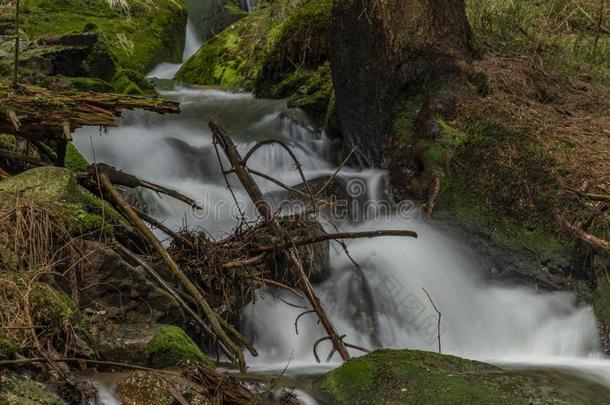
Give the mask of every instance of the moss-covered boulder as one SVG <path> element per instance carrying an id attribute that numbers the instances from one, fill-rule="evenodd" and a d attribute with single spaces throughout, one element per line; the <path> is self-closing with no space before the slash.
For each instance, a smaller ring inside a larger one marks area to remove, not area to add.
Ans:
<path id="1" fill-rule="evenodd" d="M 0 404 L 5 405 L 59 405 L 63 403 L 58 397 L 47 389 L 43 384 L 36 382 L 25 376 L 19 376 L 10 372 L 0 370 Z"/>
<path id="2" fill-rule="evenodd" d="M 427 352 L 403 350 L 381 350 L 359 358 L 353 359 L 327 374 L 323 383 L 323 389 L 333 397 L 334 401 L 339 404 L 382 404 L 389 403 L 414 405 L 467 404 L 525 404 L 579 404 L 604 403 L 610 396 L 610 388 L 567 373 L 558 372 L 530 371 L 523 372 L 511 371 L 503 371 L 496 367 L 483 363 L 462 359 L 457 357 Z"/>
<path id="3" fill-rule="evenodd" d="M 186 0 L 130 0 L 119 2 L 113 2 L 105 0 L 88 0 L 85 6 L 81 0 L 22 0 L 22 29 L 31 39 L 46 36 L 58 36 L 86 31 L 99 33 L 103 39 L 99 44 L 83 61 L 94 76 L 110 80 L 113 76 L 100 63 L 110 56 L 120 68 L 127 68 L 140 72 L 146 72 L 162 61 L 180 62 L 184 46 L 184 34 L 186 27 Z M 110 52 L 101 52 L 105 46 Z M 101 77 L 101 73 L 110 77 Z"/>
<path id="4" fill-rule="evenodd" d="M 172 405 L 176 403 L 176 398 L 174 393 L 179 393 L 190 404 L 199 404 L 203 405 L 212 403 L 204 391 L 201 385 L 193 383 L 179 376 L 143 371 L 137 371 L 132 373 L 126 378 L 118 383 L 117 392 L 119 398 L 122 404 L 127 405 L 153 404 L 160 405 Z"/>
<path id="5" fill-rule="evenodd" d="M 267 97 L 275 96 L 284 97 L 291 95 L 295 90 L 307 85 L 317 76 L 324 75 L 324 80 L 330 78 L 329 70 L 318 73 L 318 68 L 328 61 L 331 0 L 309 0 L 303 1 L 281 0 L 272 3 L 232 25 L 221 33 L 208 41 L 204 45 L 178 72 L 176 79 L 190 84 L 205 85 L 216 85 L 253 90 L 258 96 Z M 279 89 L 274 87 L 284 82 Z M 323 85 L 317 85 L 315 91 Z M 318 78 L 317 82 L 324 81 Z"/>
<path id="6" fill-rule="evenodd" d="M 152 340 L 144 350 L 144 354 L 147 359 L 148 363 L 151 367 L 164 368 L 175 367 L 185 362 L 193 362 L 206 364 L 213 367 L 213 363 L 181 328 L 174 326 L 167 326 L 160 329 Z"/>
<path id="7" fill-rule="evenodd" d="M 98 199 L 78 185 L 73 170 L 49 166 L 32 169 L 0 182 L 0 206 L 14 203 L 15 198 L 24 198 L 45 206 L 51 209 L 62 217 L 74 233 L 79 234 L 104 229 L 110 223 L 120 223 L 124 220 L 121 215 L 107 204 Z M 102 216 L 102 210 L 105 216 Z"/>

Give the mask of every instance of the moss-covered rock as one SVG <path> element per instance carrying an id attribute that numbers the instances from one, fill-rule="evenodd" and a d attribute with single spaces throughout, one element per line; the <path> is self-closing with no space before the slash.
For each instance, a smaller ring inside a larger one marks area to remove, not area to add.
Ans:
<path id="1" fill-rule="evenodd" d="M 452 170 L 443 177 L 441 190 L 437 207 L 440 217 L 450 217 L 472 229 L 485 230 L 496 242 L 514 249 L 529 252 L 535 256 L 537 261 L 554 269 L 569 268 L 573 246 L 561 240 L 555 224 L 554 210 L 560 204 L 558 191 L 559 185 L 552 171 L 552 159 L 534 138 L 525 133 L 512 130 L 498 123 L 487 122 L 473 125 L 468 128 L 464 139 L 455 152 L 454 161 L 459 170 Z"/>
<path id="2" fill-rule="evenodd" d="M 331 0 L 310 0 L 299 2 L 280 0 L 250 15 L 234 24 L 207 42 L 179 71 L 176 78 L 186 83 L 202 85 L 217 85 L 252 90 L 259 96 L 266 97 L 291 94 L 288 89 L 295 90 L 304 85 L 328 59 Z M 287 79 L 290 83 L 283 84 L 284 91 L 273 88 Z M 329 78 L 328 69 L 324 74 Z"/>
<path id="3" fill-rule="evenodd" d="M 174 326 L 167 326 L 160 329 L 154 338 L 144 350 L 144 353 L 150 366 L 160 368 L 164 368 L 175 367 L 185 362 L 196 362 L 203 363 L 213 367 L 213 363 L 181 328 Z"/>
<path id="4" fill-rule="evenodd" d="M 0 332 L 0 360 L 4 360 L 11 359 L 19 352 L 19 347 L 16 342 L 13 338 L 5 334 Z"/>
<path id="5" fill-rule="evenodd" d="M 127 0 L 128 8 L 112 7 L 107 0 L 89 0 L 85 8 L 81 0 L 22 0 L 22 28 L 29 37 L 34 38 L 50 35 L 61 35 L 85 31 L 98 31 L 104 39 L 84 61 L 92 76 L 101 77 L 108 74 L 107 70 L 108 60 L 104 55 L 109 54 L 119 67 L 132 69 L 141 72 L 147 71 L 162 61 L 179 62 L 183 52 L 186 22 L 186 0 Z M 104 47 L 108 48 L 109 52 L 104 52 Z"/>
<path id="6" fill-rule="evenodd" d="M 26 377 L 21 376 L 8 372 L 0 371 L 0 404 L 5 405 L 59 405 L 63 403 L 56 395 L 52 393 L 42 384 L 34 381 Z"/>
<path id="7" fill-rule="evenodd" d="M 71 88 L 77 91 L 88 92 L 96 92 L 101 93 L 112 92 L 113 88 L 110 84 L 103 80 L 95 77 L 62 77 L 59 79 L 64 79 L 70 84 Z"/>
<path id="8" fill-rule="evenodd" d="M 122 404 L 127 405 L 153 404 L 160 405 L 172 405 L 176 403 L 175 397 L 173 392 L 177 392 L 188 401 L 189 404 L 198 405 L 210 404 L 211 402 L 200 385 L 194 384 L 187 380 L 176 375 L 171 375 L 142 371 L 137 371 L 132 373 L 125 379 L 119 382 L 117 389 L 118 396 Z"/>
<path id="9" fill-rule="evenodd" d="M 49 166 L 32 169 L 0 182 L 0 205 L 9 204 L 17 197 L 25 198 L 49 207 L 62 217 L 71 228 L 74 233 L 79 234 L 104 229 L 111 223 L 122 223 L 123 217 L 110 206 L 98 199 L 78 185 L 73 170 Z M 103 208 L 105 219 L 101 216 Z M 79 160 L 75 158 L 71 160 Z"/>
<path id="10" fill-rule="evenodd" d="M 487 364 L 435 353 L 404 350 L 381 350 L 359 358 L 353 359 L 326 375 L 322 388 L 331 395 L 338 404 L 379 404 L 390 403 L 415 405 L 456 404 L 588 404 L 606 401 L 610 394 L 610 390 L 605 386 L 563 373 L 547 373 L 539 371 L 518 372 L 504 371 Z"/>

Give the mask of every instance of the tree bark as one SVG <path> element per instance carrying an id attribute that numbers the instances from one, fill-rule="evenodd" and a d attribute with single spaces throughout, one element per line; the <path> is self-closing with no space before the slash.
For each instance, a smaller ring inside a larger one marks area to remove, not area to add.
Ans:
<path id="1" fill-rule="evenodd" d="M 399 95 L 417 95 L 423 87 L 436 80 L 461 75 L 472 54 L 472 34 L 466 17 L 464 0 L 335 0 L 333 11 L 331 61 L 336 100 L 335 118 L 346 142 L 360 146 L 359 162 L 367 165 L 380 164 L 383 159 L 383 150 L 388 138 L 394 116 L 395 101 Z"/>

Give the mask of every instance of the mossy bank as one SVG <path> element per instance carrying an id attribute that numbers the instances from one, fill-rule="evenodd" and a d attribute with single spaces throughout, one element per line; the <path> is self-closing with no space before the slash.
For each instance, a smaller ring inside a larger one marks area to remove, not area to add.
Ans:
<path id="1" fill-rule="evenodd" d="M 308 0 L 304 2 L 281 0 L 273 3 L 262 2 L 259 10 L 238 21 L 208 41 L 178 72 L 176 79 L 188 84 L 221 86 L 227 88 L 240 89 L 254 92 L 257 96 L 275 98 L 292 97 L 290 105 L 309 111 L 322 124 L 333 92 L 328 61 L 331 9 L 331 0 Z"/>

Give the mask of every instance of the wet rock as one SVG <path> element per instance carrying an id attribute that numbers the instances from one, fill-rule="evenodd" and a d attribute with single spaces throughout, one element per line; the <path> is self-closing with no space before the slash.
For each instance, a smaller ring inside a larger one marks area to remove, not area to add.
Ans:
<path id="1" fill-rule="evenodd" d="M 144 350 L 155 338 L 164 325 L 183 325 L 184 316 L 180 307 L 174 298 L 150 280 L 143 268 L 132 266 L 124 261 L 112 248 L 93 241 L 77 241 L 78 248 L 84 258 L 81 269 L 74 277 L 79 290 L 79 304 L 89 316 L 91 325 L 94 348 L 103 358 L 116 361 L 130 361 L 141 364 L 147 364 L 147 359 Z"/>
<path id="2" fill-rule="evenodd" d="M 119 383 L 117 387 L 117 392 L 121 402 L 124 405 L 139 405 L 143 404 L 172 405 L 177 403 L 178 398 L 183 398 L 188 404 L 197 405 L 211 404 L 212 403 L 206 396 L 200 386 L 192 383 L 176 375 L 162 374 L 144 371 L 136 371 L 127 378 Z"/>
<path id="3" fill-rule="evenodd" d="M 23 375 L 18 375 L 7 370 L 0 370 L 0 404 L 7 405 L 58 405 L 62 404 L 60 398 L 49 390 L 42 384 L 31 379 L 27 376 Z"/>
<path id="4" fill-rule="evenodd" d="M 0 205 L 12 203 L 16 197 L 27 199 L 53 209 L 57 214 L 63 218 L 74 234 L 81 234 L 101 230 L 111 223 L 118 224 L 123 223 L 123 218 L 119 213 L 107 204 L 98 199 L 78 185 L 73 171 L 69 169 L 48 166 L 28 170 L 1 182 L 0 187 Z M 105 218 L 101 216 L 103 208 Z"/>
<path id="5" fill-rule="evenodd" d="M 578 404 L 605 403 L 610 396 L 610 388 L 566 372 L 555 370 L 504 371 L 492 365 L 451 356 L 427 352 L 404 350 L 381 350 L 359 358 L 353 359 L 326 375 L 323 385 L 324 390 L 332 396 L 335 403 L 344 404 L 456 404 L 460 403 L 477 404 Z"/>
<path id="6" fill-rule="evenodd" d="M 316 0 L 296 3 L 292 1 L 283 0 L 276 2 L 242 19 L 208 41 L 204 45 L 193 57 L 186 62 L 177 74 L 176 79 L 190 84 L 215 85 L 253 90 L 259 96 L 268 97 L 278 93 L 273 87 L 289 79 L 291 91 L 295 91 L 302 86 L 307 84 L 307 79 L 315 76 L 318 68 L 328 61 L 328 47 L 331 1 L 327 0 Z M 294 61 L 302 61 L 297 70 Z M 291 75 L 298 72 L 297 76 Z"/>
<path id="7" fill-rule="evenodd" d="M 162 61 L 177 62 L 181 60 L 184 45 L 186 22 L 186 0 L 150 0 L 145 3 L 137 2 L 126 2 L 127 7 L 117 7 L 117 2 L 110 2 L 106 0 L 91 0 L 86 3 L 87 13 L 82 13 L 82 3 L 71 1 L 62 1 L 33 0 L 22 3 L 22 29 L 29 38 L 38 38 L 50 35 L 70 38 L 72 34 L 85 37 L 91 33 L 99 33 L 109 51 L 94 46 L 88 58 L 84 59 L 84 65 L 91 72 L 102 72 L 109 81 L 113 76 L 107 69 L 112 60 L 118 67 L 131 69 L 144 73 Z M 76 40 L 79 45 L 83 44 L 83 38 Z M 111 55 L 111 61 L 106 55 Z"/>
<path id="8" fill-rule="evenodd" d="M 166 326 L 159 329 L 152 340 L 146 347 L 143 352 L 147 360 L 148 365 L 155 368 L 169 368 L 178 366 L 186 362 L 197 363 L 201 363 L 213 368 L 214 364 L 182 329 L 174 326 Z"/>

